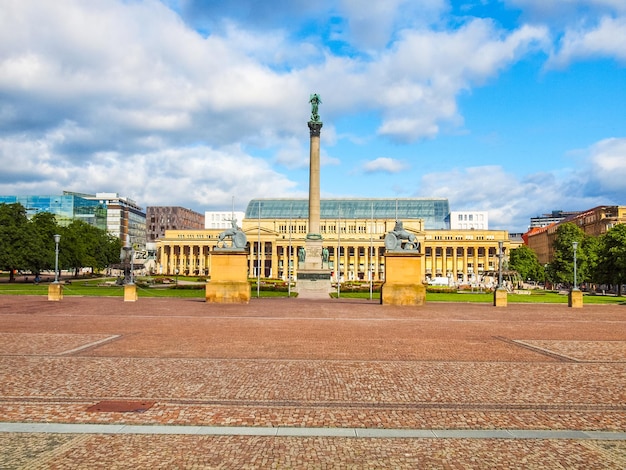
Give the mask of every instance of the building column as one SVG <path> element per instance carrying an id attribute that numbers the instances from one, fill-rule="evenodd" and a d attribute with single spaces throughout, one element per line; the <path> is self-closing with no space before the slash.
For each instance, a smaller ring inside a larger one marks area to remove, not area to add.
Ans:
<path id="1" fill-rule="evenodd" d="M 469 282 L 469 271 L 467 268 L 467 248 L 465 245 L 463 248 L 462 246 L 463 252 L 463 282 Z"/>
<path id="2" fill-rule="evenodd" d="M 474 251 L 473 258 L 473 270 L 476 281 L 479 282 L 478 263 L 478 247 L 474 244 L 473 251 Z"/>
<path id="3" fill-rule="evenodd" d="M 458 281 L 458 259 L 457 248 L 455 245 L 452 249 L 453 259 L 453 265 L 452 274 L 454 281 L 455 285 Z"/>
<path id="4" fill-rule="evenodd" d="M 159 258 L 160 266 L 160 270 L 158 270 L 158 274 L 168 274 L 169 252 L 170 246 L 164 243 L 161 245 L 160 260 Z"/>

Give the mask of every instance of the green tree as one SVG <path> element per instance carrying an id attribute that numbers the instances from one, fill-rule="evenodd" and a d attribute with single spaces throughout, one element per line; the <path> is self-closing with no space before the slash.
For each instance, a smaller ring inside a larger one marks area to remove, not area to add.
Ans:
<path id="1" fill-rule="evenodd" d="M 112 236 L 105 231 L 79 220 L 73 220 L 63 231 L 62 238 L 63 242 L 63 250 L 60 256 L 62 261 L 61 265 L 68 269 L 74 269 L 74 275 L 77 276 L 80 269 L 84 267 L 89 267 L 96 271 L 100 270 L 115 262 L 119 262 L 120 257 L 121 243 L 118 239 Z"/>
<path id="2" fill-rule="evenodd" d="M 24 268 L 24 256 L 27 251 L 28 240 L 29 236 L 28 231 L 28 221 L 25 208 L 19 203 L 13 204 L 0 204 L 0 269 L 10 271 L 10 283 L 15 280 L 14 271 Z"/>
<path id="3" fill-rule="evenodd" d="M 606 233 L 600 237 L 599 241 L 598 258 L 597 267 L 595 271 L 596 275 L 596 280 L 601 283 L 612 284 L 617 285 L 617 295 L 621 297 L 622 293 L 621 286 L 626 283 L 626 225 L 622 224 L 618 224 L 612 228 Z"/>
<path id="4" fill-rule="evenodd" d="M 549 264 L 550 277 L 552 281 L 570 284 L 573 284 L 574 278 L 574 252 L 573 243 L 577 241 L 578 245 L 576 252 L 577 264 L 577 284 L 589 280 L 590 272 L 590 267 L 588 261 L 588 254 L 585 248 L 590 246 L 592 242 L 586 242 L 586 237 L 583 231 L 578 226 L 573 223 L 563 223 L 557 228 L 556 237 L 553 245 L 554 253 L 554 260 Z"/>
<path id="5" fill-rule="evenodd" d="M 544 280 L 544 269 L 539 262 L 536 253 L 527 246 L 523 245 L 510 251 L 509 258 L 509 269 L 517 271 L 523 280 L 531 279 L 535 281 Z"/>
<path id="6" fill-rule="evenodd" d="M 32 217 L 28 225 L 28 233 L 26 250 L 24 254 L 24 262 L 23 267 L 36 274 L 44 270 L 50 270 L 54 269 L 55 253 L 55 248 L 54 235 L 59 232 L 59 227 L 53 214 L 46 212 L 41 212 Z"/>

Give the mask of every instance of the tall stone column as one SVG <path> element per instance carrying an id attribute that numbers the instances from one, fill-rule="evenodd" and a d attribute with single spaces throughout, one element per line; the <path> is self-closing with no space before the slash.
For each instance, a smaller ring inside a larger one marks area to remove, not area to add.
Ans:
<path id="1" fill-rule="evenodd" d="M 309 211 L 308 232 L 306 237 L 305 246 L 306 256 L 302 268 L 312 270 L 317 270 L 322 269 L 322 254 L 323 244 L 322 237 L 320 233 L 320 134 L 323 123 L 321 122 L 308 121 L 308 126 L 310 130 L 310 158 L 309 181 Z"/>
<path id="2" fill-rule="evenodd" d="M 300 298 L 328 297 L 331 290 L 330 271 L 323 261 L 323 240 L 320 231 L 320 135 L 323 124 L 320 119 L 318 112 L 318 106 L 321 102 L 319 95 L 313 94 L 310 99 L 312 110 L 311 118 L 308 124 L 310 132 L 310 151 L 308 232 L 306 236 L 304 249 L 302 253 L 298 253 L 297 290 Z"/>
<path id="3" fill-rule="evenodd" d="M 310 160 L 309 183 L 309 233 L 306 238 L 315 238 L 315 236 L 320 236 L 320 135 L 323 122 L 315 122 L 309 121 L 308 126 L 310 130 Z"/>

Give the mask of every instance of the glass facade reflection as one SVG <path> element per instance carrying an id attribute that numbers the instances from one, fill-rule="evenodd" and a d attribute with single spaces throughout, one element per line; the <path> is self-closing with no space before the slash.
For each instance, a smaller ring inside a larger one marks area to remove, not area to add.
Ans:
<path id="1" fill-rule="evenodd" d="M 107 210 L 106 206 L 96 200 L 90 200 L 74 194 L 64 194 L 51 196 L 41 195 L 13 196 L 0 196 L 0 204 L 4 203 L 9 204 L 20 203 L 26 210 L 27 217 L 31 217 L 38 213 L 48 212 L 55 215 L 57 223 L 62 226 L 68 226 L 73 220 L 78 219 L 97 227 L 103 230 L 107 230 Z"/>

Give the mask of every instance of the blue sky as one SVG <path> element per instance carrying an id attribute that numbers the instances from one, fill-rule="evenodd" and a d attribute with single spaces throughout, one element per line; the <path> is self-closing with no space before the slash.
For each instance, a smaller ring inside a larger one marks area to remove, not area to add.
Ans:
<path id="1" fill-rule="evenodd" d="M 321 94 L 322 197 L 448 197 L 452 210 L 489 210 L 490 228 L 525 232 L 531 217 L 557 210 L 582 210 L 605 204 L 626 205 L 626 7 L 624 0 L 466 0 L 307 1 L 79 0 L 4 0 L 0 12 L 0 194 L 57 194 L 64 190 L 83 192 L 117 192 L 143 205 L 179 205 L 201 211 L 231 209 L 233 197 L 239 211 L 254 197 L 305 197 L 308 193 L 309 94 Z"/>

